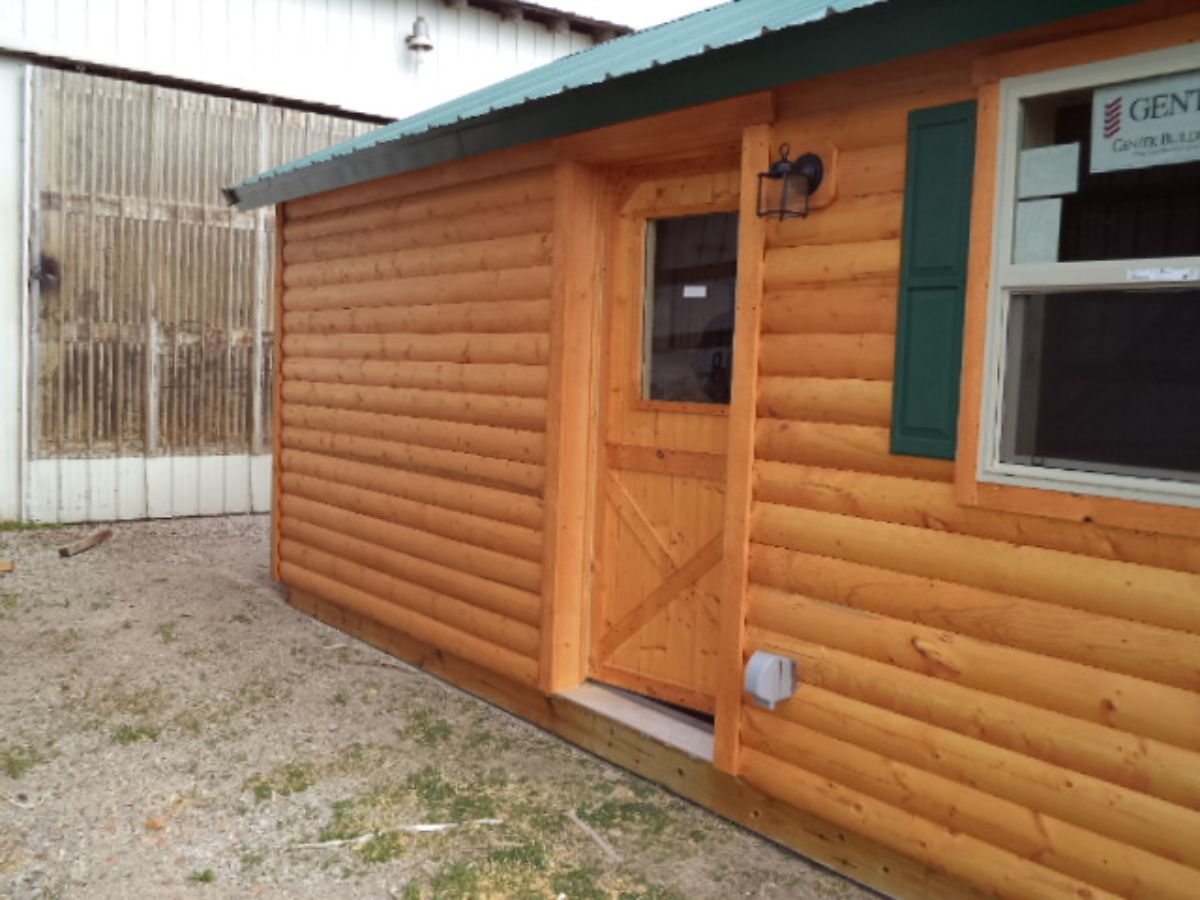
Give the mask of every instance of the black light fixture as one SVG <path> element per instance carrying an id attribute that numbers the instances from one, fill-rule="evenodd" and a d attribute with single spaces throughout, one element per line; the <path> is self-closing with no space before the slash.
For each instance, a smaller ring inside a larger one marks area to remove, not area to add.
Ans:
<path id="1" fill-rule="evenodd" d="M 789 158 L 790 148 L 786 143 L 780 146 L 780 159 L 772 163 L 767 171 L 759 174 L 758 216 L 762 217 L 777 216 L 781 220 L 789 218 L 805 218 L 809 213 L 809 198 L 818 190 L 824 175 L 824 167 L 820 158 L 812 153 L 806 153 L 794 161 Z"/>

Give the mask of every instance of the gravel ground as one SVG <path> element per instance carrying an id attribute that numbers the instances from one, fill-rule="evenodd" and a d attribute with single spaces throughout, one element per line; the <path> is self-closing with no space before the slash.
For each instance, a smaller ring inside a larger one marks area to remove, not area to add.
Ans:
<path id="1" fill-rule="evenodd" d="M 0 525 L 0 557 L 12 557 L 17 567 L 0 581 L 0 896 L 115 898 L 285 897 L 289 898 L 544 897 L 588 898 L 865 897 L 872 895 L 796 856 L 289 608 L 267 574 L 268 522 L 263 516 L 118 524 L 112 541 L 71 559 L 59 558 L 55 548 L 91 529 L 12 530 Z M 412 834 L 406 824 L 471 822 L 454 830 Z"/>

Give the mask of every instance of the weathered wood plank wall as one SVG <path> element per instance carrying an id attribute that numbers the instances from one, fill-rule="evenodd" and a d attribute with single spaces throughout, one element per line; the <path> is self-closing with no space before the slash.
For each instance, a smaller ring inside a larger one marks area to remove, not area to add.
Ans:
<path id="1" fill-rule="evenodd" d="M 476 170 L 477 182 L 447 185 L 418 174 L 287 204 L 283 239 L 282 364 L 279 498 L 280 570 L 284 580 L 374 618 L 441 649 L 468 657 L 520 683 L 534 685 L 539 671 L 549 342 L 554 175 L 541 157 L 519 154 Z"/>

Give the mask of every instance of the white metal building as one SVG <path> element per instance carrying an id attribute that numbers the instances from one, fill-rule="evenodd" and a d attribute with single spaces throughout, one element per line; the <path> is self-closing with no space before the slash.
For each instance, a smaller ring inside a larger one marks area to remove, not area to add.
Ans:
<path id="1" fill-rule="evenodd" d="M 619 29 L 532 4 L 489 0 L 0 0 L 0 519 L 80 521 L 257 511 L 269 508 L 273 221 L 269 212 L 240 213 L 225 207 L 218 189 L 263 169 L 603 40 Z M 420 16 L 433 50 L 415 50 L 410 39 Z"/>

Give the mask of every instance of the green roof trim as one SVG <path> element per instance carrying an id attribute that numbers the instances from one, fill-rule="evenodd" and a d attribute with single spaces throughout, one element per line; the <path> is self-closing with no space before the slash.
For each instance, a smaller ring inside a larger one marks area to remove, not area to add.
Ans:
<path id="1" fill-rule="evenodd" d="M 242 209 L 251 209 L 399 173 L 697 105 L 1127 5 L 1136 0 L 1004 0 L 1000 2 L 965 2 L 958 0 L 739 0 L 653 28 L 615 39 L 252 178 L 226 191 L 228 200 Z"/>

